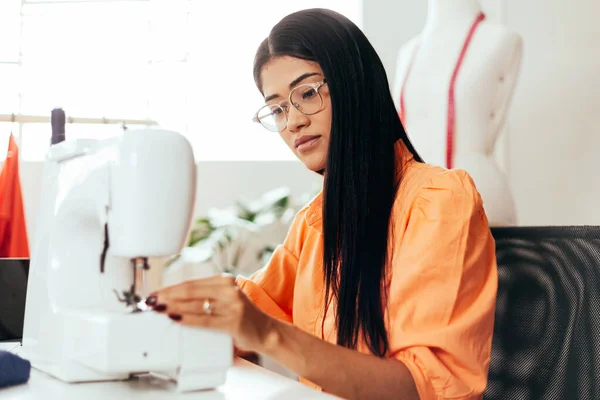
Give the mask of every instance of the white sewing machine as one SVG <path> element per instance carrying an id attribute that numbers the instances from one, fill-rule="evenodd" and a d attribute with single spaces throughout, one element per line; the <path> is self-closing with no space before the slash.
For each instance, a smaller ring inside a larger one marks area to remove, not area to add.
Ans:
<path id="1" fill-rule="evenodd" d="M 105 140 L 75 140 L 62 142 L 51 147 L 45 162 L 37 229 L 33 240 L 25 315 L 23 347 L 19 354 L 31 361 L 33 367 L 68 382 L 98 381 L 127 379 L 131 374 L 153 372 L 176 380 L 178 389 L 183 391 L 213 388 L 224 383 L 227 370 L 233 364 L 233 343 L 230 335 L 217 331 L 181 326 L 162 314 L 146 309 L 144 280 L 149 258 L 176 255 L 184 246 L 192 219 L 196 188 L 196 167 L 191 146 L 184 137 L 174 132 L 157 129 L 153 130 L 130 130 L 117 137 Z"/>

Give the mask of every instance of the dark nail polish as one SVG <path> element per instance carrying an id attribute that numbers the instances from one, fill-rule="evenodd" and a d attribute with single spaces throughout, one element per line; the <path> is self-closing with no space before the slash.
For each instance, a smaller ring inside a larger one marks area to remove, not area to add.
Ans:
<path id="1" fill-rule="evenodd" d="M 152 306 L 156 304 L 157 300 L 157 297 L 155 296 L 149 296 L 146 300 L 146 305 Z"/>
<path id="2" fill-rule="evenodd" d="M 182 318 L 182 316 L 178 314 L 169 314 L 168 317 L 175 321 L 180 321 Z"/>
<path id="3" fill-rule="evenodd" d="M 163 304 L 159 304 L 154 307 L 153 308 L 154 311 L 161 312 L 165 311 L 167 308 L 167 306 Z"/>

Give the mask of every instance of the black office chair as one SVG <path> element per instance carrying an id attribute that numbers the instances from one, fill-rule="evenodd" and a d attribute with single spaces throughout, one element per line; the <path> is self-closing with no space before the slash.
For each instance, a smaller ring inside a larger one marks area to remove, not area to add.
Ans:
<path id="1" fill-rule="evenodd" d="M 497 228 L 491 229 L 496 240 L 499 280 L 497 307 L 488 386 L 483 397 L 488 400 L 572 400 L 600 399 L 600 227 L 581 227 Z"/>
<path id="2" fill-rule="evenodd" d="M 23 333 L 23 329 L 26 299 L 26 294 L 29 271 L 29 266 L 30 260 L 27 258 L 0 258 L 0 342 L 9 341 L 21 341 Z"/>

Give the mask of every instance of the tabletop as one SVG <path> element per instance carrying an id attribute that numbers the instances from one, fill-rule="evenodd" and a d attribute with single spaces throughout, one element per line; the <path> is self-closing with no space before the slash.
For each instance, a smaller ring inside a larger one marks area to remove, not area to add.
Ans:
<path id="1" fill-rule="evenodd" d="M 175 383 L 152 375 L 140 375 L 125 381 L 82 383 L 65 383 L 47 374 L 32 368 L 28 383 L 7 388 L 0 389 L 0 396 L 1 400 L 56 399 L 67 400 L 76 399 L 95 400 L 111 398 L 109 400 L 133 399 L 146 399 L 153 400 L 164 399 L 219 400 L 281 399 L 292 400 L 332 400 L 336 397 L 317 391 L 296 381 L 280 375 L 237 357 L 233 366 L 229 369 L 225 384 L 213 390 L 180 393 L 175 391 Z M 12 344 L 0 343 L 0 350 L 14 350 L 19 344 Z"/>

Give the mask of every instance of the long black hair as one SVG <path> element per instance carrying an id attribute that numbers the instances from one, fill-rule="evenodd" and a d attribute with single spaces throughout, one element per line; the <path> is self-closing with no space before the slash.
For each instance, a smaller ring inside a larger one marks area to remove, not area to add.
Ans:
<path id="1" fill-rule="evenodd" d="M 405 133 L 391 96 L 387 76 L 381 61 L 366 37 L 354 23 L 338 13 L 323 9 L 309 9 L 290 14 L 273 27 L 269 35 L 259 46 L 254 63 L 254 80 L 262 93 L 261 70 L 271 60 L 282 55 L 318 62 L 329 85 L 332 108 L 332 120 L 329 149 L 324 176 L 323 202 L 324 268 L 326 290 L 325 305 L 326 311 L 331 292 L 337 301 L 336 318 L 338 344 L 355 350 L 360 334 L 373 354 L 383 357 L 387 352 L 389 345 L 384 318 L 384 280 L 386 269 L 389 222 L 398 184 L 394 144 L 399 139 L 403 140 L 416 159 L 420 161 Z"/>

